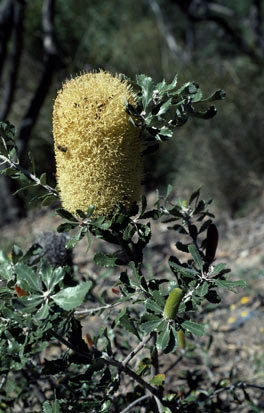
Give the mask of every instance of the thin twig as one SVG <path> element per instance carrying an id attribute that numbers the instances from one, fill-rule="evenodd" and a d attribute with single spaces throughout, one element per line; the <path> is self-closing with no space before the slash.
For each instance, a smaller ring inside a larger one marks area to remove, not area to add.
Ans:
<path id="1" fill-rule="evenodd" d="M 73 313 L 76 315 L 80 315 L 92 313 L 101 311 L 102 310 L 111 308 L 119 305 L 123 303 L 122 301 L 120 302 L 121 301 L 110 304 L 106 304 L 106 305 L 94 308 L 87 309 L 83 310 L 78 310 Z"/>
<path id="2" fill-rule="evenodd" d="M 14 162 L 7 157 L 3 155 L 0 155 L 0 159 L 9 164 L 11 168 L 15 169 L 21 172 L 31 180 L 45 189 L 55 197 L 59 197 L 57 191 L 53 188 L 48 185 L 45 184 L 45 185 L 41 183 L 39 178 L 32 174 L 17 163 L 15 162 Z"/>
<path id="3" fill-rule="evenodd" d="M 125 373 L 133 379 L 144 388 L 148 390 L 152 395 L 158 396 L 158 390 L 150 384 L 148 383 L 132 370 L 129 367 L 125 366 L 120 362 L 111 357 L 109 357 L 107 353 L 103 353 L 95 349 L 90 349 L 91 352 L 94 352 L 95 355 L 100 356 L 101 360 L 107 364 L 117 368 L 121 372 Z M 88 359 L 91 361 L 90 355 L 79 351 L 70 343 L 61 336 L 54 331 L 55 330 L 50 330 L 50 333 L 61 342 L 77 354 L 81 356 Z"/>
<path id="4" fill-rule="evenodd" d="M 264 386 L 261 386 L 243 382 L 238 382 L 238 383 L 227 386 L 216 390 L 212 392 L 212 393 L 208 395 L 208 398 L 212 398 L 221 393 L 225 391 L 237 389 L 253 388 L 256 389 L 263 391 L 264 391 Z"/>
<path id="5" fill-rule="evenodd" d="M 173 364 L 171 364 L 164 372 L 165 377 L 166 375 L 166 374 L 178 364 L 183 358 L 186 352 L 185 350 L 176 360 Z"/>
<path id="6" fill-rule="evenodd" d="M 130 409 L 144 400 L 150 397 L 148 396 L 150 395 L 145 395 L 135 400 L 119 413 L 126 413 L 130 411 Z"/>
<path id="7" fill-rule="evenodd" d="M 137 353 L 146 345 L 151 338 L 152 337 L 152 333 L 148 335 L 144 337 L 144 338 L 132 352 L 128 354 L 128 355 L 122 362 L 122 363 L 124 366 L 128 364 Z"/>

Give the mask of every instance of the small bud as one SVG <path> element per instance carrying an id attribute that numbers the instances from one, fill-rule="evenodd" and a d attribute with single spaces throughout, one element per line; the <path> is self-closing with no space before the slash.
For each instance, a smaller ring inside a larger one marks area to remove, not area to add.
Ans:
<path id="1" fill-rule="evenodd" d="M 172 290 L 167 299 L 165 304 L 164 311 L 165 316 L 169 319 L 174 320 L 176 317 L 178 310 L 180 304 L 184 295 L 183 291 L 179 288 L 176 288 Z"/>
<path id="2" fill-rule="evenodd" d="M 180 349 L 184 350 L 186 346 L 185 334 L 184 334 L 183 330 L 179 330 L 178 332 L 178 336 L 179 344 Z"/>
<path id="3" fill-rule="evenodd" d="M 120 290 L 116 288 L 113 287 L 112 290 L 113 293 L 117 295 L 121 294 L 120 293 Z"/>

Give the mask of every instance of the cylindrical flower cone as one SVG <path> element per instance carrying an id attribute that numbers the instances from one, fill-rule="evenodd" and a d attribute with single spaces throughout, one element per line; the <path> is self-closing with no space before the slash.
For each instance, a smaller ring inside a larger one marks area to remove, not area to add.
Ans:
<path id="1" fill-rule="evenodd" d="M 71 213 L 76 214 L 76 210 L 86 211 L 91 204 L 95 206 L 94 216 L 109 215 L 116 204 L 123 204 L 128 211 L 134 203 L 140 198 L 143 170 L 139 129 L 132 125 L 127 114 L 124 102 L 124 97 L 131 104 L 135 103 L 135 98 L 129 85 L 108 73 L 101 71 L 97 73 L 88 73 L 67 81 L 59 92 L 54 105 L 53 118 L 53 128 L 58 184 L 63 207 Z"/>

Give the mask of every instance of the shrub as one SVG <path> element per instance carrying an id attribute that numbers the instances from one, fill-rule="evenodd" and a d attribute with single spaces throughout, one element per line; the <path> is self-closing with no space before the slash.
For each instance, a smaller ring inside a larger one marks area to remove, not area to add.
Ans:
<path id="1" fill-rule="evenodd" d="M 218 232 L 208 208 L 211 202 L 201 201 L 199 189 L 193 193 L 188 202 L 180 199 L 172 201 L 170 185 L 164 198 L 158 194 L 154 205 L 149 208 L 144 194 L 140 202 L 127 204 L 127 199 L 122 196 L 114 207 L 109 200 L 110 209 L 103 209 L 105 215 L 101 215 L 99 198 L 88 198 L 92 184 L 78 187 L 78 180 L 74 182 L 76 168 L 80 165 L 80 178 L 89 179 L 79 153 L 77 159 L 68 159 L 68 185 L 74 185 L 82 191 L 88 191 L 87 197 L 88 203 L 93 199 L 94 205 L 67 205 L 56 210 L 63 220 L 57 229 L 59 233 L 73 233 L 65 246 L 72 250 L 82 237 L 94 237 L 104 241 L 104 250 L 95 252 L 93 261 L 96 266 L 96 276 L 89 275 L 84 281 L 70 266 L 52 266 L 41 252 L 42 245 L 35 243 L 26 253 L 14 244 L 10 254 L 0 253 L 1 295 L 0 309 L 1 317 L 0 335 L 1 411 L 35 412 L 42 407 L 43 412 L 125 412 L 129 411 L 166 412 L 216 411 L 235 399 L 235 389 L 242 389 L 245 398 L 250 401 L 245 382 L 215 383 L 214 387 L 201 388 L 203 376 L 201 371 L 188 372 L 180 391 L 167 384 L 166 375 L 159 365 L 171 354 L 178 354 L 180 358 L 192 356 L 193 337 L 205 334 L 201 310 L 220 303 L 219 288 L 234 289 L 245 285 L 244 281 L 234 281 L 228 278 L 229 271 L 223 263 L 214 264 L 218 238 Z M 177 77 L 169 84 L 163 81 L 155 85 L 150 77 L 141 75 L 136 77 L 135 97 L 126 97 L 127 79 L 112 78 L 118 88 L 124 86 L 124 106 L 119 104 L 120 115 L 124 120 L 123 130 L 134 130 L 126 142 L 126 132 L 122 137 L 123 145 L 134 145 L 133 139 L 140 138 L 143 155 L 158 149 L 160 142 L 171 139 L 175 128 L 181 126 L 191 117 L 208 119 L 216 114 L 213 106 L 202 110 L 199 106 L 224 96 L 221 90 L 204 100 L 197 84 L 189 82 L 177 89 Z M 39 198 L 44 206 L 58 200 L 60 192 L 63 199 L 65 189 L 60 181 L 61 174 L 59 157 L 66 153 L 57 146 L 58 191 L 47 184 L 45 173 L 38 177 L 22 167 L 17 160 L 14 128 L 8 123 L 1 123 L 0 157 L 5 166 L 4 173 L 15 179 L 21 178 L 29 184 L 23 190 L 33 185 L 42 189 Z M 169 273 L 164 269 L 164 276 L 148 277 L 145 250 L 151 239 L 151 225 L 154 221 L 161 222 L 174 232 L 177 249 L 181 255 L 186 253 L 186 259 L 170 256 L 168 262 Z M 65 142 L 59 142 L 57 119 L 54 128 L 56 145 L 67 145 L 66 152 L 78 142 L 83 142 L 85 124 L 76 128 L 79 122 L 88 121 L 86 107 L 72 121 L 74 130 L 68 124 L 65 130 L 72 140 L 62 133 Z M 111 116 L 116 113 L 103 97 L 102 114 L 93 120 L 94 135 L 97 123 L 100 136 L 115 138 L 112 127 Z M 117 155 L 122 152 L 117 141 L 116 163 L 119 176 L 123 179 L 121 166 L 128 161 L 129 168 L 139 168 L 140 164 L 133 150 L 126 152 L 125 160 Z M 96 172 L 95 186 L 103 183 L 114 199 L 116 188 Z M 91 100 L 98 91 L 98 87 L 90 90 Z M 100 160 L 102 171 L 108 159 L 104 157 Z M 82 319 L 86 320 L 86 332 L 82 333 Z M 59 100 L 70 85 L 70 81 L 59 95 Z M 107 110 L 108 122 L 100 123 Z M 223 392 L 229 393 L 229 399 L 220 397 Z M 55 120 L 59 104 L 55 102 Z M 92 141 L 95 135 L 90 136 L 87 129 L 87 136 Z M 92 179 L 93 167 L 88 170 Z M 98 74 L 84 76 L 98 78 Z M 128 199 L 132 200 L 128 186 Z"/>

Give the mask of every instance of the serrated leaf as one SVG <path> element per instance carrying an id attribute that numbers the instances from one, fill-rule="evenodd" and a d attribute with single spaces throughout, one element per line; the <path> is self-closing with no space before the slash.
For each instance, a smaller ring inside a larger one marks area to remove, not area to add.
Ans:
<path id="1" fill-rule="evenodd" d="M 141 74 L 143 75 L 137 75 L 136 78 L 136 83 L 141 87 L 142 91 L 142 105 L 144 110 L 146 110 L 148 105 L 152 99 L 152 96 L 154 88 L 154 84 L 151 77 L 145 76 L 147 75 Z"/>
<path id="2" fill-rule="evenodd" d="M 226 265 L 225 263 L 221 263 L 217 264 L 214 268 L 213 271 L 210 272 L 209 275 L 212 276 L 219 274 L 221 271 L 225 269 Z"/>
<path id="3" fill-rule="evenodd" d="M 161 314 L 163 311 L 163 307 L 161 307 L 158 303 L 151 299 L 147 299 L 146 304 L 146 309 L 147 309 L 157 314 Z"/>
<path id="4" fill-rule="evenodd" d="M 160 307 L 161 308 L 163 309 L 165 304 L 165 299 L 163 295 L 162 295 L 160 291 L 154 290 L 152 293 L 153 297 L 156 302 Z"/>
<path id="5" fill-rule="evenodd" d="M 157 338 L 156 344 L 157 348 L 157 349 L 162 351 L 165 350 L 169 343 L 170 337 L 170 330 L 169 325 L 166 321 L 166 325 L 164 329 L 160 333 Z"/>
<path id="6" fill-rule="evenodd" d="M 185 321 L 181 324 L 181 328 L 182 327 L 193 334 L 198 336 L 202 336 L 204 333 L 204 326 L 195 322 L 191 321 Z"/>
<path id="7" fill-rule="evenodd" d="M 220 287 L 229 289 L 232 288 L 240 287 L 244 288 L 247 287 L 247 283 L 245 281 L 241 280 L 234 281 L 224 280 L 220 280 L 214 279 L 214 284 L 215 284 Z"/>
<path id="8" fill-rule="evenodd" d="M 56 210 L 56 213 L 63 218 L 67 220 L 72 221 L 78 223 L 78 221 L 71 213 L 66 210 L 62 208 L 60 208 Z"/>
<path id="9" fill-rule="evenodd" d="M 81 238 L 82 238 L 84 231 L 85 233 L 86 228 L 82 227 L 81 227 L 75 235 L 66 243 L 65 248 L 68 249 L 73 249 Z"/>
<path id="10" fill-rule="evenodd" d="M 196 289 L 196 293 L 201 297 L 205 296 L 208 292 L 209 284 L 207 282 L 203 282 L 203 284 L 201 286 Z"/>
<path id="11" fill-rule="evenodd" d="M 6 278 L 4 279 L 9 280 L 13 278 L 13 273 L 12 264 L 8 261 L 4 261 L 0 262 L 0 278 Z"/>
<path id="12" fill-rule="evenodd" d="M 146 320 L 147 318 L 147 321 L 142 321 L 140 326 L 142 330 L 146 333 L 149 333 L 155 330 L 161 324 L 163 320 L 159 317 L 154 315 L 149 314 L 148 317 L 144 317 L 143 320 Z"/>
<path id="13" fill-rule="evenodd" d="M 31 268 L 23 263 L 19 262 L 15 265 L 14 270 L 15 271 L 17 278 L 17 285 L 28 292 L 40 292 L 42 291 L 41 284 L 37 275 Z"/>
<path id="14" fill-rule="evenodd" d="M 203 261 L 197 248 L 194 244 L 190 244 L 189 246 L 188 244 L 188 249 L 193 258 L 195 263 L 199 268 L 202 273 L 203 269 Z"/>
<path id="15" fill-rule="evenodd" d="M 136 281 L 136 285 L 140 286 L 141 284 L 141 279 L 138 271 L 135 265 L 135 262 L 131 261 L 130 263 L 129 261 L 129 267 L 132 269 L 133 273 L 134 276 Z"/>
<path id="16" fill-rule="evenodd" d="M 39 320 L 46 319 L 47 319 L 47 318 L 49 314 L 49 303 L 47 302 L 45 303 L 42 304 L 42 305 L 35 315 L 35 318 Z"/>
<path id="17" fill-rule="evenodd" d="M 85 296 L 90 289 L 92 285 L 92 281 L 87 281 L 87 282 L 77 285 L 79 286 L 65 288 L 59 292 L 51 297 L 57 305 L 58 305 L 62 308 L 67 311 L 70 311 L 81 305 L 85 297 Z"/>
<path id="18" fill-rule="evenodd" d="M 52 291 L 54 288 L 59 282 L 63 280 L 65 273 L 64 274 L 64 269 L 61 267 L 57 267 L 54 271 L 52 267 L 52 266 L 47 263 L 46 261 L 42 261 L 39 273 L 40 276 L 47 289 L 47 290 Z"/>
<path id="19" fill-rule="evenodd" d="M 192 277 L 195 278 L 195 276 L 199 274 L 197 271 L 189 268 L 184 267 L 174 262 L 170 261 L 169 262 L 169 266 L 174 270 L 181 273 Z"/>
<path id="20" fill-rule="evenodd" d="M 139 336 L 133 320 L 131 318 L 126 312 L 119 320 L 119 323 L 129 332 L 135 335 L 139 338 Z"/>
<path id="21" fill-rule="evenodd" d="M 117 265 L 116 260 L 117 262 L 117 258 L 115 254 L 106 254 L 102 252 L 98 252 L 100 253 L 96 253 L 94 257 L 94 260 L 96 264 L 104 267 L 113 267 Z"/>
<path id="22" fill-rule="evenodd" d="M 166 101 L 166 102 L 161 105 L 158 112 L 155 116 L 161 116 L 167 112 L 170 108 L 172 104 L 172 98 L 171 98 Z"/>

